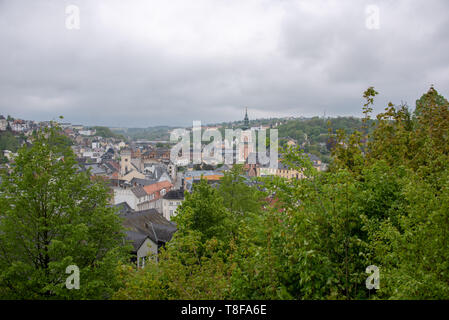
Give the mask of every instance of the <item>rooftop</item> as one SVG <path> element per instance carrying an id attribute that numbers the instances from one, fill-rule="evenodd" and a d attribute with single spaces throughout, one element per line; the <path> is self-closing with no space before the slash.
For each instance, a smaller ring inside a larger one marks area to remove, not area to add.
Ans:
<path id="1" fill-rule="evenodd" d="M 123 225 L 127 230 L 126 232 L 128 239 L 132 241 L 135 251 L 140 247 L 147 237 L 151 239 L 155 244 L 169 242 L 176 231 L 176 226 L 165 218 L 155 209 L 143 210 L 145 211 L 131 212 L 120 216 L 124 219 Z"/>

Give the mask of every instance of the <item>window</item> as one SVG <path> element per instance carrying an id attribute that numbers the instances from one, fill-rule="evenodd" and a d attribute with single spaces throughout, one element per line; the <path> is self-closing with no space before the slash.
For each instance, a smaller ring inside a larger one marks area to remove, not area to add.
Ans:
<path id="1" fill-rule="evenodd" d="M 146 258 L 144 255 L 143 257 L 139 257 L 137 263 L 138 261 L 138 267 L 143 268 L 145 267 L 145 262 Z"/>

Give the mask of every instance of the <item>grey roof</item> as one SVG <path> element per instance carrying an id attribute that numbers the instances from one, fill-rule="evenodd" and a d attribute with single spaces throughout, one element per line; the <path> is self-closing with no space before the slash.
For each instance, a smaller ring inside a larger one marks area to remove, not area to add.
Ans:
<path id="1" fill-rule="evenodd" d="M 97 164 L 90 164 L 85 166 L 86 168 L 91 170 L 91 174 L 97 175 L 100 174 L 105 174 L 106 172 L 106 170 L 101 166 Z"/>
<path id="2" fill-rule="evenodd" d="M 136 197 L 139 198 L 143 197 L 147 195 L 146 191 L 144 190 L 142 186 L 138 186 L 131 188 L 131 190 Z"/>
<path id="3" fill-rule="evenodd" d="M 230 168 L 227 164 L 223 164 L 223 165 L 215 170 L 216 171 L 221 172 L 230 170 Z"/>
<path id="4" fill-rule="evenodd" d="M 211 175 L 223 175 L 223 172 L 212 171 L 206 170 L 198 170 L 194 171 L 188 171 L 184 173 L 184 175 L 186 178 L 191 177 L 199 177 L 202 175 L 206 176 Z"/>
<path id="5" fill-rule="evenodd" d="M 116 208 L 118 208 L 120 215 L 124 215 L 130 213 L 132 213 L 134 210 L 129 206 L 127 202 L 122 202 L 120 203 L 115 205 Z"/>
<path id="6" fill-rule="evenodd" d="M 112 172 L 116 172 L 118 171 L 112 164 L 107 161 L 103 163 L 104 166 Z"/>
<path id="7" fill-rule="evenodd" d="M 139 211 L 121 215 L 122 218 L 124 218 L 123 225 L 127 230 L 126 234 L 127 234 L 129 240 L 133 241 L 134 248 L 137 250 L 143 242 L 148 236 L 155 244 L 164 243 L 170 241 L 173 235 L 176 231 L 175 225 L 166 219 L 155 209 L 148 209 L 150 210 Z"/>
<path id="8" fill-rule="evenodd" d="M 311 161 L 318 161 L 320 160 L 319 157 L 315 156 L 317 155 L 311 154 L 310 153 L 306 155 L 310 156 L 309 157 Z"/>
<path id="9" fill-rule="evenodd" d="M 150 179 L 146 179 L 134 178 L 129 182 L 133 185 L 137 185 L 144 186 L 150 185 L 158 182 L 156 181 L 158 180 Z"/>
<path id="10" fill-rule="evenodd" d="M 150 165 L 145 166 L 148 167 L 154 167 L 154 171 L 147 174 L 147 175 L 153 179 L 158 180 L 167 170 L 166 171 L 166 166 L 159 164 L 152 164 Z"/>
<path id="11" fill-rule="evenodd" d="M 165 169 L 159 166 L 158 165 L 155 169 L 155 178 L 158 179 L 160 178 L 165 171 Z"/>
<path id="12" fill-rule="evenodd" d="M 132 244 L 134 249 L 134 252 L 137 252 L 139 248 L 140 248 L 147 238 L 148 238 L 152 239 L 147 235 L 143 233 L 127 230 L 125 232 L 127 240 L 131 241 Z"/>
<path id="13" fill-rule="evenodd" d="M 290 169 L 289 165 L 286 164 L 282 162 L 278 162 L 278 169 L 281 170 L 288 170 Z"/>
<path id="14" fill-rule="evenodd" d="M 184 190 L 171 190 L 165 194 L 163 198 L 169 200 L 183 200 L 184 198 Z"/>

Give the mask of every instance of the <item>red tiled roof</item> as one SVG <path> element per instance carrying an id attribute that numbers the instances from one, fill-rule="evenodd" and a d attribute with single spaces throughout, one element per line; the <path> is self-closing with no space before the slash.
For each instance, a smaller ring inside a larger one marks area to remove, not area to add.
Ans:
<path id="1" fill-rule="evenodd" d="M 164 181 L 160 182 L 145 186 L 144 189 L 145 190 L 147 194 L 159 193 L 160 190 L 165 189 L 170 189 L 174 186 L 168 181 Z"/>

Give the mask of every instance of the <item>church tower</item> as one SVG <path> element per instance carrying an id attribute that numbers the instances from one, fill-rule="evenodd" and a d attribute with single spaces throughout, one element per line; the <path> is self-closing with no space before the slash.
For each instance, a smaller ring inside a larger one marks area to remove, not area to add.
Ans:
<path id="1" fill-rule="evenodd" d="M 247 112 L 247 108 L 246 108 L 244 120 L 244 124 L 242 129 L 245 130 L 249 129 L 249 120 Z"/>
<path id="2" fill-rule="evenodd" d="M 247 136 L 245 136 L 243 141 L 244 145 L 244 149 L 243 152 L 244 152 L 243 156 L 245 161 L 247 161 L 249 154 L 253 150 L 249 150 L 249 141 Z M 247 112 L 247 107 L 245 111 L 244 124 L 242 130 L 246 131 L 247 130 L 250 128 L 249 125 L 249 120 Z"/>
<path id="3" fill-rule="evenodd" d="M 132 165 L 131 164 L 131 151 L 126 149 L 122 150 L 121 149 L 120 155 L 121 159 L 120 164 L 120 172 L 121 176 L 125 176 L 131 169 Z"/>

